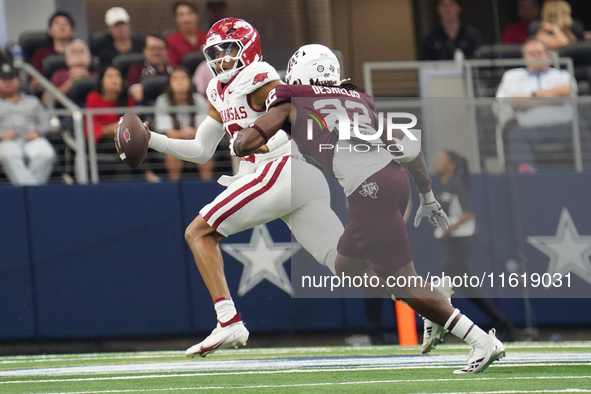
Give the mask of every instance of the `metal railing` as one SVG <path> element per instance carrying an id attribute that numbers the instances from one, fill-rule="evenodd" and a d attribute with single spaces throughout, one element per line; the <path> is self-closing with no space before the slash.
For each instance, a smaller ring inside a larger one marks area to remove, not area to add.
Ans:
<path id="1" fill-rule="evenodd" d="M 49 115 L 53 119 L 72 116 L 73 122 L 72 126 L 73 137 L 67 133 L 62 133 L 62 138 L 65 144 L 75 152 L 74 171 L 78 184 L 99 183 L 99 161 L 95 139 L 95 131 L 93 125 L 94 116 L 104 114 L 113 114 L 122 115 L 127 112 L 133 112 L 139 116 L 155 114 L 155 106 L 118 107 L 110 108 L 82 108 L 77 105 L 34 68 L 30 64 L 24 63 L 18 66 L 22 72 L 22 79 L 25 83 L 29 76 L 37 80 L 44 91 L 47 110 Z M 170 114 L 181 113 L 190 113 L 195 111 L 194 106 L 172 106 L 168 108 Z M 61 104 L 64 108 L 56 108 L 56 102 Z M 89 135 L 85 137 L 85 127 Z M 146 166 L 145 170 L 154 169 Z M 114 156 L 120 165 L 118 158 Z"/>
<path id="2" fill-rule="evenodd" d="M 465 89 L 466 104 L 470 109 L 469 128 L 473 138 L 476 158 L 473 170 L 480 172 L 483 134 L 486 134 L 484 140 L 489 139 L 489 132 L 481 129 L 494 127 L 494 143 L 495 159 L 503 169 L 506 165 L 505 142 L 503 135 L 503 129 L 497 122 L 493 125 L 478 119 L 478 111 L 489 111 L 495 99 L 478 97 L 478 88 L 474 82 L 474 75 L 484 68 L 507 67 L 519 67 L 525 64 L 522 59 L 497 59 L 495 60 L 469 60 L 461 62 L 450 61 L 428 62 L 376 62 L 364 63 L 364 79 L 366 92 L 373 95 L 374 91 L 372 72 L 379 70 L 409 70 L 416 71 L 424 69 L 450 70 L 457 69 L 461 74 Z M 138 106 L 134 107 L 99 108 L 81 108 L 59 90 L 32 66 L 26 63 L 19 66 L 23 73 L 36 79 L 45 91 L 47 105 L 50 116 L 73 116 L 73 138 L 64 135 L 67 144 L 75 150 L 74 171 L 78 184 L 99 183 L 99 164 L 94 136 L 93 117 L 100 114 L 122 114 L 131 111 L 139 115 L 154 115 L 155 107 Z M 583 154 L 581 144 L 581 133 L 578 120 L 578 106 L 591 103 L 591 98 L 585 99 L 572 96 L 571 103 L 574 111 L 572 144 L 575 170 L 579 171 L 583 170 Z M 420 99 L 408 98 L 403 100 L 397 100 L 393 103 L 394 107 L 421 108 Z M 573 76 L 574 70 L 572 59 L 568 58 L 555 59 L 555 67 L 565 67 Z M 192 111 L 194 107 L 175 106 L 169 108 L 170 113 L 184 113 Z M 86 127 L 88 131 L 88 138 L 85 137 L 84 116 L 86 116 Z M 59 110 L 54 107 L 57 101 L 65 108 Z"/>
<path id="3" fill-rule="evenodd" d="M 491 69 L 502 70 L 517 67 L 524 67 L 526 62 L 522 59 L 477 59 L 473 60 L 453 61 L 414 61 L 392 62 L 367 62 L 363 64 L 364 85 L 366 93 L 374 96 L 376 92 L 376 87 L 373 76 L 375 72 L 391 71 L 396 72 L 414 72 L 403 76 L 417 85 L 414 96 L 420 96 L 421 88 L 419 75 L 422 70 L 428 70 L 457 72 L 463 83 L 463 97 L 467 98 L 466 104 L 469 108 L 470 120 L 470 129 L 473 141 L 478 141 L 478 131 L 477 108 L 484 108 L 478 104 L 479 94 L 480 70 Z M 583 101 L 576 96 L 576 92 L 572 92 L 570 102 L 574 112 L 572 123 L 572 142 L 574 169 L 578 171 L 583 171 L 583 154 L 581 140 L 581 132 L 579 122 L 578 104 Z M 497 122 L 495 126 L 495 143 L 496 159 L 501 167 L 505 168 L 507 161 L 505 153 L 505 142 L 503 136 L 504 131 L 502 125 Z M 565 68 L 574 79 L 574 66 L 571 58 L 560 58 L 554 57 L 552 63 L 555 68 Z M 472 164 L 473 172 L 480 172 L 481 161 L 480 152 L 483 147 L 478 144 L 473 147 L 475 158 Z M 495 90 L 500 80 L 487 81 Z M 408 98 L 404 101 L 411 101 L 421 102 L 418 98 Z M 384 85 L 390 86 L 383 77 L 380 82 Z M 485 100 L 488 105 L 494 105 L 494 100 Z M 389 96 L 397 96 L 396 92 L 389 91 Z M 427 133 L 423 133 L 424 139 Z"/>
<path id="4" fill-rule="evenodd" d="M 73 126 L 76 148 L 77 153 L 75 157 L 75 171 L 77 182 L 81 184 L 88 184 L 88 171 L 84 140 L 83 116 L 81 108 L 79 107 L 58 89 L 31 65 L 27 63 L 19 64 L 20 69 L 30 76 L 36 79 L 45 90 L 47 97 L 49 115 L 56 116 L 54 104 L 54 99 L 57 99 L 66 109 L 73 118 Z"/>

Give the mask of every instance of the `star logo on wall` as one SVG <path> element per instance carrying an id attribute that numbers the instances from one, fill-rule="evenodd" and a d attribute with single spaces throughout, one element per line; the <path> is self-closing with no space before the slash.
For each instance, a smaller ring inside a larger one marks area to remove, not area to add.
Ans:
<path id="1" fill-rule="evenodd" d="M 556 234 L 555 236 L 547 236 L 527 237 L 527 242 L 551 258 L 550 260 L 547 272 L 551 275 L 558 273 L 562 275 L 572 272 L 591 284 L 591 236 L 580 236 L 567 208 L 565 206 L 561 213 Z"/>
<path id="2" fill-rule="evenodd" d="M 230 255 L 244 265 L 237 295 L 243 296 L 265 279 L 266 279 L 287 293 L 293 295 L 294 291 L 289 278 L 283 266 L 284 263 L 290 259 L 291 255 L 300 249 L 300 245 L 287 242 L 274 242 L 265 224 L 254 228 L 249 243 L 242 243 L 226 244 L 220 245 L 222 250 Z"/>

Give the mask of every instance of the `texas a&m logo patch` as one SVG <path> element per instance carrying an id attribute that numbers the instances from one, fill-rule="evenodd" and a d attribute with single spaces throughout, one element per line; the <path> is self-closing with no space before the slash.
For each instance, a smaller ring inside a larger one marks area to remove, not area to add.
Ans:
<path id="1" fill-rule="evenodd" d="M 253 80 L 253 85 L 254 85 L 260 82 L 263 82 L 264 80 L 269 78 L 268 76 L 268 72 L 264 72 L 266 73 L 260 73 L 255 76 Z"/>
<path id="2" fill-rule="evenodd" d="M 368 196 L 374 199 L 376 199 L 379 188 L 376 182 L 367 183 L 364 181 L 361 185 L 362 189 L 359 193 L 364 197 Z"/>

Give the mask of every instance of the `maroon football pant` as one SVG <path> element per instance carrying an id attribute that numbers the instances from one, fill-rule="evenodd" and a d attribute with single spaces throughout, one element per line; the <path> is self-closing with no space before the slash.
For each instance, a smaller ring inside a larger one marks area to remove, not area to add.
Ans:
<path id="1" fill-rule="evenodd" d="M 348 197 L 349 213 L 344 232 L 339 241 L 337 248 L 339 254 L 352 259 L 369 261 L 371 266 L 378 275 L 385 278 L 412 261 L 410 242 L 403 217 L 408 205 L 409 193 L 409 183 L 404 168 L 396 162 L 392 162 L 384 168 L 367 178 L 365 182 Z"/>

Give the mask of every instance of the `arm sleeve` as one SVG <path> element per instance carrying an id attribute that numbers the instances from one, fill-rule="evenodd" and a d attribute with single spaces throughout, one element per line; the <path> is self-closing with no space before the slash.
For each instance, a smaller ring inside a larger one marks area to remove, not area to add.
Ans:
<path id="1" fill-rule="evenodd" d="M 223 125 L 216 120 L 208 116 L 198 129 L 194 140 L 171 139 L 161 134 L 152 133 L 149 142 L 149 147 L 159 152 L 187 161 L 202 164 L 208 161 L 213 155 L 219 143 L 224 136 Z"/>

